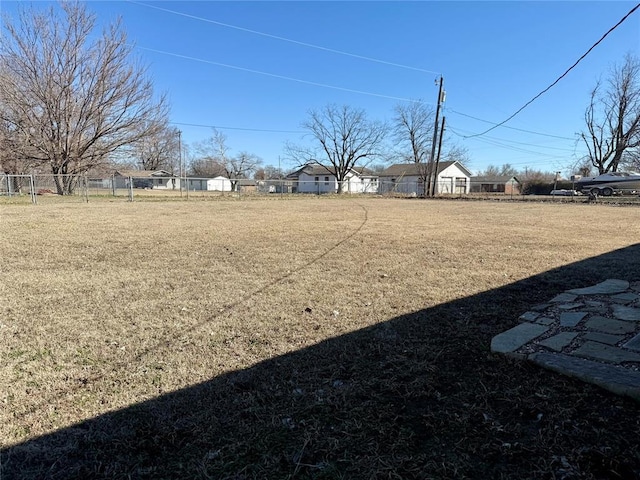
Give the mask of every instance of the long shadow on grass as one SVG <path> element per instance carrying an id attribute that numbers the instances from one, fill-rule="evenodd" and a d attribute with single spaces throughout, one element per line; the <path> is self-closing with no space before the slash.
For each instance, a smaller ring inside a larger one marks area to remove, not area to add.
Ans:
<path id="1" fill-rule="evenodd" d="M 490 338 L 515 324 L 517 317 L 535 303 L 539 303 L 568 288 L 589 285 L 608 278 L 639 279 L 640 245 L 636 245 L 550 271 L 494 290 L 394 318 L 382 324 L 336 338 L 182 390 L 113 412 L 3 450 L 0 479 L 27 478 L 211 478 L 215 479 L 290 478 L 640 478 L 640 454 L 636 439 L 640 405 L 588 385 L 489 353 Z"/>

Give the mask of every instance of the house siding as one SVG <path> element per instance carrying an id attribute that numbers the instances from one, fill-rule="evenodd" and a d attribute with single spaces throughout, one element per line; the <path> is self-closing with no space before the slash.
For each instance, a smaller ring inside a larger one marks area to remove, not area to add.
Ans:
<path id="1" fill-rule="evenodd" d="M 416 164 L 394 164 L 379 175 L 380 183 L 379 189 L 380 193 L 395 193 L 415 195 L 423 195 L 424 191 L 424 182 L 418 172 L 419 168 Z M 450 163 L 440 170 L 435 180 L 435 193 L 444 195 L 467 194 L 470 190 L 470 176 L 464 167 L 455 162 Z"/>
<path id="2" fill-rule="evenodd" d="M 180 178 L 174 176 L 169 172 L 162 170 L 157 171 L 116 171 L 113 176 L 115 187 L 120 189 L 125 188 L 129 188 L 130 178 L 134 188 L 174 189 L 180 188 Z"/>
<path id="3" fill-rule="evenodd" d="M 315 169 L 310 173 L 301 170 L 296 177 L 289 177 L 289 180 L 296 181 L 295 187 L 295 192 L 301 193 L 325 194 L 338 192 L 338 182 L 336 176 L 327 171 L 319 171 L 319 169 Z M 344 193 L 377 193 L 378 189 L 378 181 L 377 177 L 371 176 L 366 176 L 362 177 L 357 174 L 350 172 L 344 181 L 342 191 Z"/>
<path id="4" fill-rule="evenodd" d="M 194 191 L 231 191 L 231 181 L 224 177 L 217 177 L 213 178 L 191 178 L 188 180 L 189 190 Z"/>

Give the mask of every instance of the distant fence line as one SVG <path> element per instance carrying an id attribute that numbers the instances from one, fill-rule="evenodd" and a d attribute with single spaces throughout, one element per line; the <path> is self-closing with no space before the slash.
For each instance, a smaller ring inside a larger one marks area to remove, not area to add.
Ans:
<path id="1" fill-rule="evenodd" d="M 191 177 L 153 176 L 112 176 L 28 174 L 20 175 L 0 174 L 0 196 L 28 198 L 33 203 L 54 197 L 60 200 L 89 202 L 90 197 L 103 197 L 108 196 L 129 201 L 152 196 L 171 198 L 195 199 L 228 195 L 235 196 L 312 194 L 317 195 L 336 194 L 339 190 L 347 194 L 418 197 L 423 195 L 424 187 L 421 181 L 403 179 L 397 180 L 370 178 L 365 181 L 344 180 L 341 190 L 336 180 L 326 177 L 312 181 L 302 181 L 285 178 L 281 179 L 261 180 Z M 436 195 L 454 197 L 493 195 L 513 198 L 522 195 L 518 183 L 463 182 L 443 179 L 436 184 Z"/>

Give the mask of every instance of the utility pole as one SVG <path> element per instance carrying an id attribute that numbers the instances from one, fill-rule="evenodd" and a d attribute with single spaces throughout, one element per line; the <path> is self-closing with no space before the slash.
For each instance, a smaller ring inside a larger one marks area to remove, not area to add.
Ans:
<path id="1" fill-rule="evenodd" d="M 441 153 L 441 148 L 443 139 L 443 135 L 445 130 L 445 121 L 446 117 L 443 115 L 440 131 L 438 146 L 438 150 L 436 159 L 435 166 L 434 180 L 432 188 L 431 196 L 435 196 L 437 192 L 438 169 Z"/>
<path id="2" fill-rule="evenodd" d="M 178 142 L 179 164 L 179 177 L 180 195 L 182 198 L 183 186 L 182 181 L 183 169 L 182 161 L 181 142 L 181 131 L 177 130 L 178 138 Z"/>
<path id="3" fill-rule="evenodd" d="M 431 191 L 432 187 L 432 178 L 434 174 L 433 170 L 435 158 L 437 140 L 438 138 L 438 127 L 439 117 L 441 105 L 444 101 L 446 93 L 443 89 L 443 78 L 440 74 L 439 83 L 439 89 L 438 93 L 436 113 L 434 125 L 434 134 L 432 144 L 431 154 L 429 162 L 428 175 L 428 184 L 425 190 L 425 196 L 428 196 Z M 437 175 L 437 172 L 434 173 Z"/>
<path id="4" fill-rule="evenodd" d="M 283 184 L 281 168 L 281 158 L 279 154 L 278 159 L 278 173 L 279 183 L 280 195 L 282 199 L 283 193 Z"/>

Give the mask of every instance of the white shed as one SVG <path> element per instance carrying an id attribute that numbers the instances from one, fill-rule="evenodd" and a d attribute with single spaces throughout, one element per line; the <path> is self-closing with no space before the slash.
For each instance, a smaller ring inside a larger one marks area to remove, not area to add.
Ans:
<path id="1" fill-rule="evenodd" d="M 231 191 L 232 188 L 230 179 L 222 176 L 218 176 L 213 178 L 189 178 L 189 190 L 194 191 L 223 191 L 221 192 Z"/>

